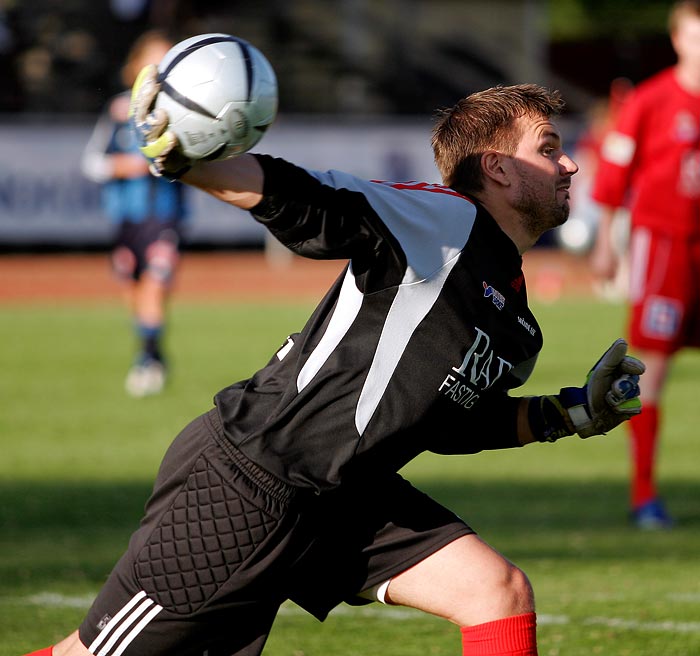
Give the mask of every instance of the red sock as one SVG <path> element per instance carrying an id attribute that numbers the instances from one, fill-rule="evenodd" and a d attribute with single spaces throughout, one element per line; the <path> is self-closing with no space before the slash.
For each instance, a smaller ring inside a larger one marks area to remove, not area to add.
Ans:
<path id="1" fill-rule="evenodd" d="M 642 413 L 630 419 L 632 468 L 631 483 L 631 504 L 634 509 L 655 498 L 657 494 L 654 477 L 656 447 L 658 438 L 659 416 L 658 406 L 645 404 Z"/>
<path id="2" fill-rule="evenodd" d="M 523 614 L 468 627 L 461 627 L 463 651 L 463 656 L 537 656 L 536 637 L 536 616 L 534 612 Z"/>
<path id="3" fill-rule="evenodd" d="M 52 656 L 52 653 L 53 647 L 52 646 L 24 655 L 27 656 Z"/>

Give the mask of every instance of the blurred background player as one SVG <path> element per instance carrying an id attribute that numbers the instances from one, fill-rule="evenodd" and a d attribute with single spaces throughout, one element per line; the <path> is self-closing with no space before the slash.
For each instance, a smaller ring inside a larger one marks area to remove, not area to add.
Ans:
<path id="1" fill-rule="evenodd" d="M 600 211 L 599 205 L 590 197 L 599 161 L 602 145 L 605 137 L 614 126 L 621 107 L 627 94 L 632 90 L 633 84 L 628 78 L 618 77 L 611 82 L 608 94 L 597 98 L 586 111 L 583 129 L 576 140 L 573 150 L 573 159 L 579 164 L 580 170 L 572 181 L 571 192 L 571 214 L 567 223 L 560 227 L 557 234 L 560 245 L 570 252 L 579 253 L 589 253 L 595 241 Z M 615 281 L 604 281 L 596 286 L 596 291 L 605 297 L 618 298 L 627 290 L 626 277 L 627 267 L 621 265 L 627 262 L 626 251 L 629 229 L 628 208 L 620 208 L 615 217 L 617 254 L 621 259 Z"/>
<path id="2" fill-rule="evenodd" d="M 166 381 L 166 366 L 163 351 L 163 338 L 166 321 L 167 303 L 178 258 L 185 210 L 182 185 L 154 177 L 149 172 L 147 163 L 139 152 L 135 135 L 127 120 L 129 93 L 125 92 L 112 99 L 99 119 L 83 156 L 82 168 L 86 177 L 103 185 L 103 205 L 106 213 L 116 226 L 115 243 L 111 258 L 114 272 L 125 284 L 126 296 L 138 342 L 138 354 L 126 378 L 125 387 L 130 395 L 137 397 L 160 393 Z M 133 43 L 121 73 L 124 86 L 129 89 L 143 66 L 160 61 L 172 44 L 163 32 L 154 30 L 145 33 Z"/>
<path id="3" fill-rule="evenodd" d="M 672 357 L 682 346 L 700 346 L 700 101 L 700 0 L 681 0 L 672 6 L 669 21 L 671 39 L 678 63 L 643 82 L 627 98 L 614 129 L 605 138 L 592 197 L 603 206 L 598 234 L 591 261 L 593 272 L 602 279 L 613 279 L 619 262 L 612 239 L 612 219 L 616 208 L 629 203 L 631 214 L 629 302 L 629 341 L 647 365 L 647 372 L 641 385 L 644 412 L 631 421 L 631 518 L 639 528 L 669 528 L 673 522 L 658 495 L 655 479 L 656 452 L 660 422 L 659 405 Z"/>

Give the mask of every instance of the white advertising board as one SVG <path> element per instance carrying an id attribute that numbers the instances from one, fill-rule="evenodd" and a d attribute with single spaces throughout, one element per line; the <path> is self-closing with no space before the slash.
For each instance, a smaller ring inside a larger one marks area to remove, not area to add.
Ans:
<path id="1" fill-rule="evenodd" d="M 101 246 L 110 243 L 112 227 L 101 211 L 99 187 L 84 178 L 80 171 L 80 158 L 93 127 L 92 118 L 65 123 L 49 118 L 36 124 L 4 117 L 0 123 L 0 246 Z M 430 148 L 430 119 L 376 122 L 280 117 L 256 150 L 285 158 L 311 169 L 339 169 L 367 178 L 399 181 L 416 180 L 435 182 L 439 177 L 433 163 Z M 188 240 L 191 244 L 214 244 L 229 246 L 262 244 L 263 230 L 249 215 L 194 190 L 189 190 L 190 216 Z"/>

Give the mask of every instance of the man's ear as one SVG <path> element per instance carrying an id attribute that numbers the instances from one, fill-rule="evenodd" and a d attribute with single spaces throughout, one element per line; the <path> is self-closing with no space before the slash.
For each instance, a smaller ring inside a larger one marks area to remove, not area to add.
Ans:
<path id="1" fill-rule="evenodd" d="M 507 186 L 511 185 L 507 165 L 503 166 L 506 155 L 497 151 L 487 151 L 481 155 L 481 166 L 484 176 L 496 183 L 500 185 Z"/>

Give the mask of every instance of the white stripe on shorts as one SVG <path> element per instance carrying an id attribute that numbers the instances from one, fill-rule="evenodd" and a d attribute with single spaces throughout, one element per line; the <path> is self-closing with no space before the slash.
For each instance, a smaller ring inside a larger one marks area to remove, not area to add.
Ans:
<path id="1" fill-rule="evenodd" d="M 646 228 L 640 227 L 632 231 L 630 246 L 630 266 L 629 299 L 632 304 L 640 301 L 644 294 L 647 280 L 647 270 L 649 264 L 651 237 L 650 233 Z"/>
<path id="2" fill-rule="evenodd" d="M 87 649 L 96 656 L 119 656 L 137 636 L 150 621 L 161 611 L 162 607 L 146 597 L 146 593 L 142 590 L 130 600 L 107 624 Z M 137 621 L 136 627 L 128 634 L 114 652 L 111 651 L 125 632 Z M 139 618 L 150 608 L 149 612 L 138 622 Z M 102 648 L 96 651 L 105 640 L 107 640 Z"/>
<path id="3" fill-rule="evenodd" d="M 149 612 L 136 626 L 126 637 L 122 642 L 120 646 L 113 654 L 113 656 L 120 656 L 128 646 L 138 635 L 143 629 L 157 614 L 161 612 L 162 607 L 156 604 Z"/>

